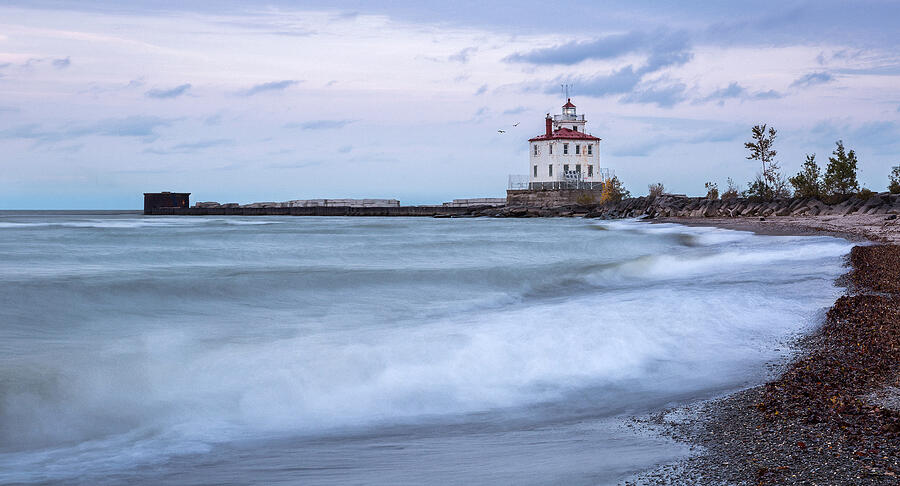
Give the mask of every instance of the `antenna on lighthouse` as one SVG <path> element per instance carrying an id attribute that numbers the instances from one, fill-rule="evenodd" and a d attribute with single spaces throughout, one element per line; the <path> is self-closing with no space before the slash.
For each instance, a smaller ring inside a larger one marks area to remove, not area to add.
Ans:
<path id="1" fill-rule="evenodd" d="M 568 84 L 561 84 L 561 86 L 564 96 L 564 98 L 568 100 L 569 98 L 569 93 L 570 85 Z"/>

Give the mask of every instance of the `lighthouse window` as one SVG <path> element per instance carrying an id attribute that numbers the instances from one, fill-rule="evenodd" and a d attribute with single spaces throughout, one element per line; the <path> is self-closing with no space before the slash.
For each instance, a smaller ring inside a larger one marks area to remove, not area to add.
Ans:
<path id="1" fill-rule="evenodd" d="M 593 177 L 593 165 L 589 165 L 587 166 L 588 170 L 588 177 Z"/>
<path id="2" fill-rule="evenodd" d="M 538 154 L 538 146 L 536 143 L 533 147 L 533 153 L 536 157 Z"/>
<path id="3" fill-rule="evenodd" d="M 577 126 L 573 126 L 572 129 L 572 130 L 577 132 L 578 130 Z"/>
<path id="4" fill-rule="evenodd" d="M 552 155 L 553 153 L 553 144 L 551 144 L 553 143 L 549 144 L 549 154 Z"/>
<path id="5" fill-rule="evenodd" d="M 576 164 L 576 168 L 575 171 L 580 174 L 581 172 L 581 166 L 580 164 Z"/>
<path id="6" fill-rule="evenodd" d="M 553 168 L 552 164 L 548 166 L 548 174 L 551 178 L 553 175 Z"/>
<path id="7" fill-rule="evenodd" d="M 588 155 L 592 155 L 592 145 L 590 144 L 588 145 L 587 146 L 587 153 Z"/>
<path id="8" fill-rule="evenodd" d="M 564 173 L 568 173 L 569 171 L 569 165 L 567 164 L 566 163 L 563 167 Z"/>
<path id="9" fill-rule="evenodd" d="M 533 176 L 536 177 L 538 176 L 538 167 L 539 166 L 535 165 L 533 167 Z"/>
<path id="10" fill-rule="evenodd" d="M 575 147 L 575 151 L 576 155 L 579 155 L 581 153 L 580 146 L 581 145 L 576 145 Z"/>
<path id="11" fill-rule="evenodd" d="M 563 145 L 563 154 L 568 154 L 569 152 L 569 144 L 565 143 Z"/>

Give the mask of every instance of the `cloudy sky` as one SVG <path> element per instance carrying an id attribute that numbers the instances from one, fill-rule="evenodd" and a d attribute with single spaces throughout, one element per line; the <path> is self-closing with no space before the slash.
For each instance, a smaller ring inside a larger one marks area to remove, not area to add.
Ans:
<path id="1" fill-rule="evenodd" d="M 508 175 L 527 173 L 527 139 L 542 132 L 544 113 L 557 113 L 564 101 L 559 84 L 572 84 L 572 99 L 588 120 L 588 131 L 603 139 L 603 167 L 611 167 L 633 193 L 644 194 L 649 183 L 660 181 L 672 192 L 700 194 L 707 179 L 723 186 L 727 176 L 744 185 L 757 171 L 743 147 L 753 124 L 768 123 L 779 129 L 778 159 L 788 174 L 798 171 L 806 153 L 815 153 L 823 164 L 839 138 L 859 154 L 861 184 L 884 191 L 890 166 L 900 164 L 900 3 L 891 1 L 729 2 L 682 1 L 536 2 L 415 1 L 373 2 L 351 1 L 83 1 L 3 0 L 0 11 L 0 208 L 140 208 L 144 191 L 189 191 L 193 201 L 246 202 L 329 197 L 395 197 L 406 203 L 437 203 L 459 197 L 504 196 Z"/>

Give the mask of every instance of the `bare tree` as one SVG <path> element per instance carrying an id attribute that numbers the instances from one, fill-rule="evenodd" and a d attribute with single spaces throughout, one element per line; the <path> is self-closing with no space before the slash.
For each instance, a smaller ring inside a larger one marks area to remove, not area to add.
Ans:
<path id="1" fill-rule="evenodd" d="M 771 174 L 772 170 L 771 166 L 774 162 L 774 157 L 778 154 L 774 148 L 774 144 L 777 132 L 773 127 L 769 127 L 765 124 L 757 125 L 752 128 L 752 140 L 745 143 L 745 148 L 749 149 L 751 154 L 746 157 L 749 160 L 757 160 L 761 162 L 762 166 L 762 181 L 765 186 L 764 192 L 768 192 L 768 185 L 769 179 L 774 178 L 774 174 Z M 773 169 L 777 172 L 777 166 Z"/>

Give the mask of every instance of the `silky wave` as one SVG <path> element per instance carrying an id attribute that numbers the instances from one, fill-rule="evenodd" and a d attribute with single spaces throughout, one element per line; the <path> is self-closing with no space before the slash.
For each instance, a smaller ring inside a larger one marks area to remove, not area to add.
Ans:
<path id="1" fill-rule="evenodd" d="M 10 282 L 0 283 L 0 295 L 9 317 L 19 321 L 6 332 L 17 341 L 3 349 L 12 353 L 0 369 L 0 465 L 28 465 L 0 473 L 0 481 L 30 481 L 66 477 L 79 467 L 110 468 L 165 460 L 173 455 L 200 452 L 238 438 L 289 435 L 339 434 L 397 424 L 466 420 L 467 415 L 488 413 L 571 414 L 576 401 L 602 415 L 643 406 L 614 392 L 624 386 L 664 403 L 674 395 L 735 387 L 774 356 L 773 344 L 816 323 L 817 313 L 840 292 L 831 283 L 841 272 L 841 259 L 851 244 L 832 238 L 762 237 L 750 233 L 632 222 L 607 223 L 549 220 L 525 228 L 522 222 L 466 222 L 449 247 L 440 221 L 355 228 L 353 221 L 328 218 L 307 224 L 303 219 L 281 224 L 268 238 L 321 233 L 298 247 L 286 266 L 277 246 L 253 246 L 265 229 L 234 226 L 228 236 L 244 242 L 256 258 L 231 261 L 199 252 L 181 256 L 170 272 L 159 274 L 137 260 L 133 277 L 111 257 L 114 277 L 104 283 L 102 267 L 82 279 L 46 274 L 20 288 L 35 293 L 33 304 L 51 288 L 60 301 L 48 304 L 43 321 L 16 310 Z M 169 226 L 173 231 L 188 227 L 197 245 L 208 241 L 208 220 Z M 542 260 L 550 242 L 571 250 Z M 499 251 L 504 246 L 531 253 L 508 256 Z M 336 226 L 348 236 L 336 241 L 328 231 Z M 695 243 L 685 246 L 671 235 L 689 235 Z M 427 254 L 405 257 L 412 247 Z M 79 320 L 56 328 L 69 315 Z M 192 288 L 211 287 L 219 289 L 191 293 Z M 308 277 L 317 265 L 325 274 Z"/>

